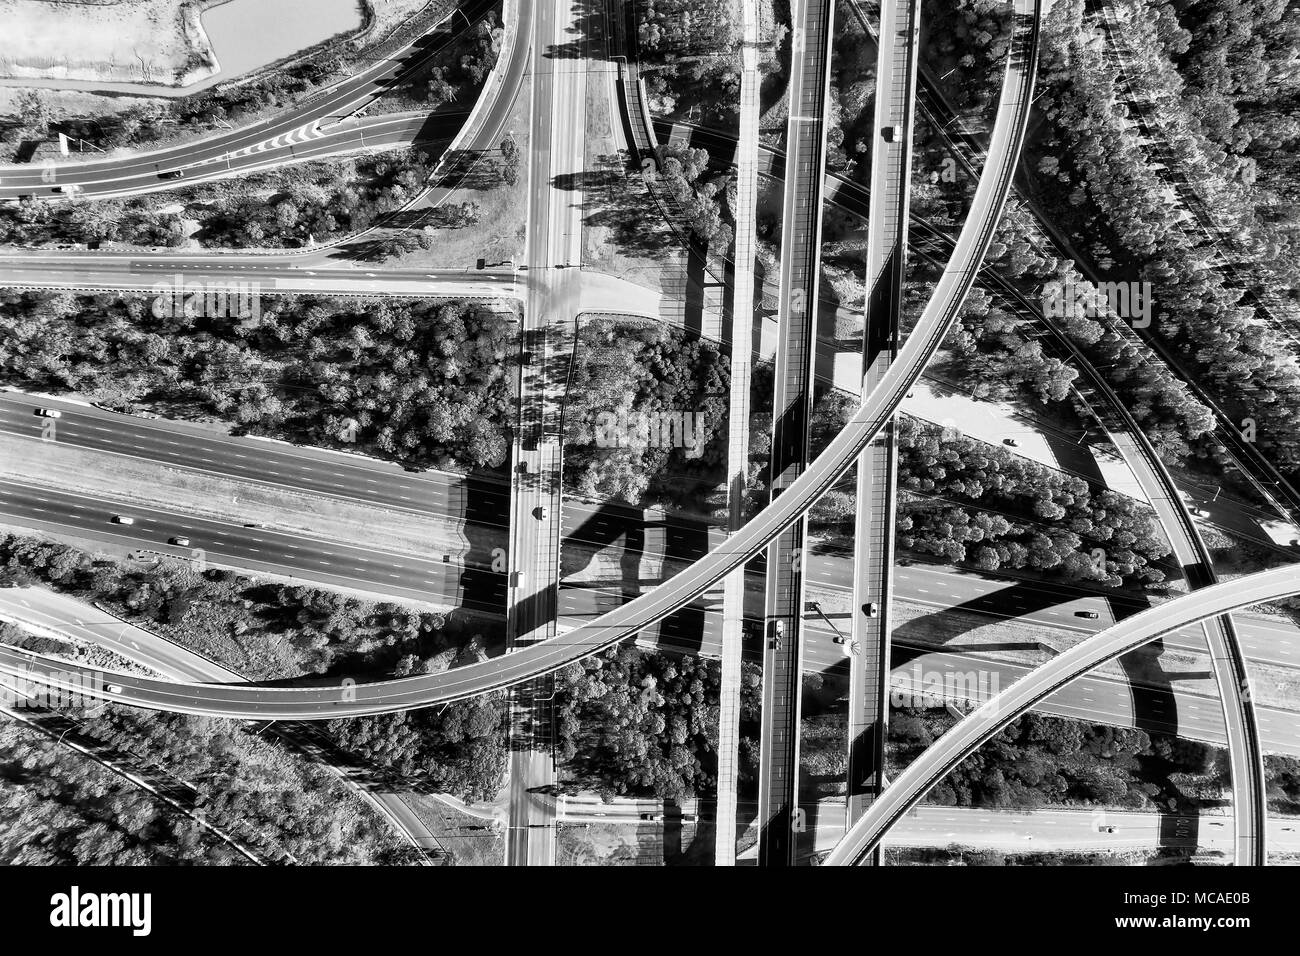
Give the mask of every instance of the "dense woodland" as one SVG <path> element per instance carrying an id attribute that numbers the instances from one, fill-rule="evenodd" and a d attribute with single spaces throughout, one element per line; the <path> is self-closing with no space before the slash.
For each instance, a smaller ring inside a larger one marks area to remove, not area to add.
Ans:
<path id="1" fill-rule="evenodd" d="M 1049 123 L 1034 140 L 1038 187 L 1055 220 L 1071 235 L 1091 237 L 1079 250 L 1101 270 L 1126 279 L 1140 276 L 1155 284 L 1155 331 L 1174 348 L 1180 362 L 1236 420 L 1256 423 L 1259 443 L 1284 469 L 1300 466 L 1300 360 L 1292 343 L 1298 312 L 1292 292 L 1300 278 L 1295 255 L 1300 209 L 1281 195 L 1294 185 L 1264 181 L 1259 171 L 1289 168 L 1294 115 L 1272 117 L 1270 108 L 1287 103 L 1295 84 L 1296 14 L 1275 3 L 1189 3 L 1148 7 L 1137 0 L 1120 6 L 1131 14 L 1109 40 L 1079 0 L 1053 4 L 1043 32 L 1043 112 Z M 1260 127 L 1230 115 L 1235 96 L 1250 116 L 1258 104 Z M 1265 163 L 1248 156 L 1251 128 L 1262 133 L 1255 145 Z M 1258 103 L 1251 96 L 1260 83 L 1271 87 Z M 1114 53 L 1123 54 L 1126 77 L 1121 77 Z M 1143 124 L 1160 142 L 1147 143 Z M 1228 132 L 1240 124 L 1247 130 L 1238 137 Z"/>
<path id="2" fill-rule="evenodd" d="M 565 410 L 565 467 L 567 483 L 582 495 L 646 505 L 658 504 L 696 507 L 723 477 L 726 450 L 729 374 L 728 357 L 714 344 L 651 320 L 601 318 L 585 322 L 579 332 Z M 689 457 L 685 448 L 598 447 L 597 427 L 602 414 L 650 414 L 686 412 L 703 416 L 704 444 L 699 457 Z"/>
<path id="3" fill-rule="evenodd" d="M 325 766 L 302 758 L 283 743 L 251 732 L 236 721 L 110 707 L 103 715 L 85 721 L 84 729 L 89 735 L 118 749 L 143 755 L 196 789 L 196 806 L 210 822 L 264 859 L 308 865 L 335 864 L 363 865 L 403 861 L 406 851 L 399 847 L 388 823 Z"/>
<path id="4" fill-rule="evenodd" d="M 642 651 L 633 644 L 627 643 L 559 671 L 556 683 L 557 721 L 561 754 L 576 785 L 608 795 L 651 796 L 674 800 L 713 792 L 717 770 L 716 746 L 720 671 L 718 662 L 692 656 Z M 748 664 L 742 679 L 742 719 L 749 721 L 751 736 L 756 730 L 761 676 Z M 752 748 L 742 748 L 742 773 L 752 778 L 754 767 Z"/>
<path id="5" fill-rule="evenodd" d="M 324 767 L 304 761 L 281 744 L 252 734 L 236 722 L 108 708 L 101 715 L 79 720 L 79 732 L 132 760 L 163 767 L 168 776 L 193 788 L 192 806 L 208 823 L 263 860 L 276 863 L 363 865 L 406 862 L 408 852 L 397 844 L 387 824 Z M 241 865 L 248 859 L 190 818 L 80 754 L 7 721 L 0 725 L 0 853 L 5 863 L 31 865 Z"/>
<path id="6" fill-rule="evenodd" d="M 415 467 L 500 469 L 508 459 L 509 377 L 514 357 L 512 316 L 480 304 L 385 299 L 368 301 L 305 297 L 263 298 L 260 318 L 253 324 L 239 319 L 157 316 L 149 298 L 136 296 L 0 292 L 0 383 L 17 388 L 55 393 L 72 392 L 119 409 L 146 407 L 176 419 L 229 421 L 239 432 L 367 452 Z"/>
<path id="7" fill-rule="evenodd" d="M 1152 564 L 1170 553 L 1151 510 L 1133 499 L 1106 489 L 1096 490 L 1080 478 L 1046 467 L 1007 450 L 902 414 L 898 419 L 899 454 L 897 544 L 900 549 L 934 555 L 954 564 L 966 562 L 983 571 L 1029 569 L 1056 574 L 1073 581 L 1088 581 L 1114 587 L 1130 584 L 1158 585 L 1166 575 Z M 815 522 L 851 535 L 856 501 L 851 491 L 831 490 L 812 512 Z"/>
<path id="8" fill-rule="evenodd" d="M 504 694 L 489 694 L 431 709 L 331 721 L 326 728 L 338 747 L 359 758 L 382 778 L 451 794 L 468 801 L 492 801 L 504 785 L 508 766 L 507 729 L 507 702 Z"/>
<path id="9" fill-rule="evenodd" d="M 1223 752 L 1205 743 L 1131 729 L 1089 724 L 1030 712 L 1012 722 L 930 791 L 928 802 L 941 805 L 1016 808 L 1074 805 L 1151 809 L 1156 801 L 1171 809 L 1190 812 L 1223 804 L 1228 781 Z M 901 770 L 942 734 L 951 718 L 924 711 L 901 710 L 890 719 L 890 763 Z"/>
<path id="10" fill-rule="evenodd" d="M 128 619 L 181 644 L 218 659 L 251 679 L 275 679 L 302 673 L 325 673 L 336 667 L 343 672 L 434 672 L 447 669 L 465 649 L 479 646 L 473 620 L 410 609 L 394 603 L 364 601 L 335 592 L 296 585 L 257 582 L 226 569 L 193 570 L 184 562 L 167 562 L 129 566 L 64 545 L 13 534 L 0 534 L 0 586 L 44 585 L 91 602 L 103 602 Z"/>
<path id="11" fill-rule="evenodd" d="M 237 851 L 205 834 L 198 824 L 165 806 L 152 796 L 80 754 L 5 719 L 0 725 L 0 863 L 7 865 L 171 865 L 193 863 L 236 865 L 248 862 Z"/>
<path id="12" fill-rule="evenodd" d="M 655 111 L 672 114 L 687 106 L 698 106 L 706 119 L 722 119 L 733 113 L 739 90 L 739 47 L 742 37 L 741 0 L 724 0 L 711 4 L 702 4 L 686 0 L 643 0 L 637 4 L 637 51 Z"/>

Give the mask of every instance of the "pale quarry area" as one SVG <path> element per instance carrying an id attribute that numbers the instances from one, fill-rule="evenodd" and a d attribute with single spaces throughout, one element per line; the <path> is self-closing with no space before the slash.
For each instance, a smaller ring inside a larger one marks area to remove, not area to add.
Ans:
<path id="1" fill-rule="evenodd" d="M 61 0 L 0 0 L 0 22 L 4 23 L 5 42 L 0 50 L 0 75 L 9 78 L 94 80 L 185 85 L 216 71 L 216 62 L 198 15 L 206 5 L 195 0 L 99 0 L 95 2 L 65 2 Z"/>

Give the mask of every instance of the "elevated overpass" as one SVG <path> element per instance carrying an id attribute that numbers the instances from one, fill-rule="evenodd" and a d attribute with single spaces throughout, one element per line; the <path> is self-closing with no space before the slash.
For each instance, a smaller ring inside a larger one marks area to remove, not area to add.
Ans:
<path id="1" fill-rule="evenodd" d="M 1102 664 L 1179 629 L 1248 606 L 1300 593 L 1300 572 L 1293 564 L 1201 589 L 1166 604 L 1142 612 L 1073 647 L 1034 670 L 966 716 L 901 773 L 848 832 L 826 861 L 830 865 L 855 865 L 867 858 L 886 832 L 938 782 L 1018 716 L 1056 690 Z M 1251 834 L 1235 833 L 1236 856 L 1250 855 L 1246 845 L 1261 844 L 1264 828 Z"/>
<path id="2" fill-rule="evenodd" d="M 792 5 L 793 34 L 791 78 L 788 90 L 787 158 L 783 202 L 778 315 L 769 488 L 775 503 L 806 469 L 810 456 L 810 429 L 814 399 L 822 211 L 822 184 L 825 174 L 826 124 L 836 0 L 800 0 Z M 798 805 L 799 725 L 801 712 L 806 518 L 802 513 L 778 535 L 767 551 L 758 823 L 760 866 L 783 866 L 795 863 L 797 834 L 804 831 Z"/>
<path id="3" fill-rule="evenodd" d="M 1041 0 L 1016 0 L 1013 38 L 986 164 L 977 187 L 969 215 L 932 296 L 889 371 L 824 451 L 787 490 L 737 533 L 669 581 L 590 622 L 544 642 L 508 655 L 440 674 L 364 683 L 347 678 L 285 685 L 187 684 L 114 674 L 114 690 L 101 693 L 105 698 L 148 709 L 254 719 L 324 719 L 397 711 L 471 697 L 549 673 L 632 636 L 694 600 L 753 557 L 842 477 L 898 406 L 953 323 L 989 245 L 1010 187 L 1031 105 Z M 0 672 L 13 673 L 53 687 L 79 686 L 93 670 L 9 649 L 0 652 Z"/>
<path id="4" fill-rule="evenodd" d="M 757 174 L 760 78 L 758 72 L 758 0 L 742 0 L 743 35 L 741 80 L 739 102 L 739 140 L 734 235 L 727 463 L 728 531 L 734 533 L 743 526 L 750 448 L 751 344 L 755 317 L 759 307 L 755 300 Z M 741 677 L 745 624 L 745 570 L 743 566 L 727 575 L 723 582 L 722 634 L 715 828 L 714 866 L 734 866 L 738 834 L 736 821 L 739 753 Z"/>
<path id="5" fill-rule="evenodd" d="M 920 21 L 920 0 L 883 0 L 881 10 L 881 41 L 878 45 L 867 246 L 862 395 L 876 388 L 897 355 L 905 283 L 908 237 L 912 124 Z M 858 458 L 848 733 L 847 821 L 855 820 L 884 785 L 884 744 L 889 711 L 890 654 L 896 503 L 897 451 L 893 419 Z"/>
<path id="6" fill-rule="evenodd" d="M 985 269 L 985 280 L 1007 308 L 1040 322 L 1075 360 L 1075 365 L 1117 419 L 1118 431 L 1113 434 L 1118 450 L 1150 499 L 1175 551 L 1178 567 L 1193 588 L 1214 581 L 1213 560 L 1172 478 L 1149 439 L 1124 402 L 1091 365 L 1085 355 L 1053 319 L 1043 316 L 1039 306 L 1029 301 L 1018 288 L 995 269 Z M 1236 830 L 1248 837 L 1253 832 L 1259 832 L 1265 804 L 1262 759 L 1250 690 L 1245 655 L 1233 649 L 1241 647 L 1231 618 L 1201 625 L 1200 629 L 1207 643 L 1223 710 L 1233 763 L 1234 810 L 1246 817 L 1236 823 Z M 826 181 L 827 200 L 859 215 L 869 215 L 869 190 L 841 176 L 832 174 Z M 953 240 L 914 216 L 910 226 L 947 251 Z M 778 176 L 780 152 L 764 146 L 761 167 L 765 175 Z M 1262 860 L 1263 847 L 1256 846 L 1250 859 L 1239 859 L 1242 864 Z M 977 171 L 954 145 L 954 151 L 972 176 Z M 703 130 L 706 136 L 722 138 L 717 131 Z M 855 601 L 855 609 L 860 613 L 863 601 Z M 859 703 L 854 693 L 851 706 Z"/>

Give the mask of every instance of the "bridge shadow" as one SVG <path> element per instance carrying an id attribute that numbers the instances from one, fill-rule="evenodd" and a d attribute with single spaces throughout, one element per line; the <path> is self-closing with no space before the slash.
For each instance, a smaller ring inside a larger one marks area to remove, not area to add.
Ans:
<path id="1" fill-rule="evenodd" d="M 571 38 L 561 43 L 547 45 L 543 55 L 551 59 L 589 59 L 604 60 L 609 58 L 610 28 L 605 16 L 606 0 L 577 0 L 570 8 L 575 14 Z M 559 0 L 538 0 L 539 4 L 554 3 L 558 6 Z"/>
<path id="2" fill-rule="evenodd" d="M 961 636 L 993 621 L 979 618 L 992 618 L 1003 621 L 1012 610 L 1022 616 L 1054 607 L 1063 602 L 1062 598 L 1044 591 L 1030 582 L 1022 582 L 989 594 L 978 596 L 917 617 L 894 629 L 893 640 L 911 642 L 919 647 L 933 645 L 936 649 L 944 647 Z M 1031 639 L 1020 642 L 1007 642 L 1008 646 L 1018 649 L 1042 649 L 1048 646 L 1043 642 Z M 1111 600 L 1112 611 L 1118 615 L 1121 611 L 1121 607 Z M 962 612 L 968 612 L 968 617 L 962 616 Z"/>

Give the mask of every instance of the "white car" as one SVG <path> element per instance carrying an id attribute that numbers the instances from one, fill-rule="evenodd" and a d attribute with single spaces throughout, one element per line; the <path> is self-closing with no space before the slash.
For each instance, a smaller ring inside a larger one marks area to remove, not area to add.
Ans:
<path id="1" fill-rule="evenodd" d="M 114 694 L 118 694 L 122 693 L 122 686 L 115 684 L 107 684 L 105 688 L 107 692 Z"/>
<path id="2" fill-rule="evenodd" d="M 59 409 L 41 408 L 37 408 L 35 413 L 39 416 L 54 419 L 58 419 L 62 417 L 62 413 Z"/>
<path id="3" fill-rule="evenodd" d="M 113 523 L 121 525 L 133 525 L 135 521 L 134 517 L 119 515 L 114 515 L 111 519 Z"/>

